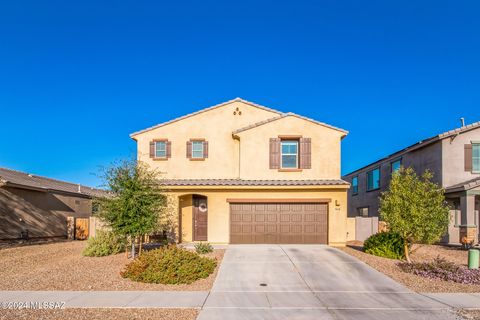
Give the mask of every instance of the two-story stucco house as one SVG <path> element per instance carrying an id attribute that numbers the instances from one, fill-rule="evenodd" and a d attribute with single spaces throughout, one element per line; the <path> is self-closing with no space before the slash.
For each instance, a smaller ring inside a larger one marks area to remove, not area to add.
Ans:
<path id="1" fill-rule="evenodd" d="M 379 215 L 379 197 L 382 192 L 387 190 L 391 179 L 391 173 L 401 167 L 412 167 L 419 175 L 428 169 L 434 174 L 434 181 L 445 189 L 445 195 L 451 207 L 448 234 L 442 241 L 458 245 L 462 237 L 466 236 L 478 242 L 478 214 L 480 198 L 480 121 L 469 125 L 463 125 L 459 128 L 428 138 L 346 175 L 344 179 L 352 184 L 348 194 L 348 216 L 374 217 Z"/>
<path id="2" fill-rule="evenodd" d="M 168 193 L 178 205 L 178 242 L 207 241 L 214 243 L 315 243 L 335 245 L 344 245 L 346 241 L 347 195 L 349 184 L 342 180 L 340 172 L 341 140 L 347 135 L 347 131 L 291 113 L 285 113 L 237 98 L 131 134 L 132 138 L 137 142 L 138 159 L 163 173 Z"/>

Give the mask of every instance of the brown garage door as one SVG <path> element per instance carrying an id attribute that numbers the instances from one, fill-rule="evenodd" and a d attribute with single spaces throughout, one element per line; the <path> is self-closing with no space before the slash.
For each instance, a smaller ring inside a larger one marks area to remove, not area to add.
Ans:
<path id="1" fill-rule="evenodd" d="M 274 243 L 289 244 L 327 244 L 328 240 L 328 204 L 324 203 L 230 203 L 230 243 L 235 244 L 259 244 L 263 243 L 270 244 Z"/>

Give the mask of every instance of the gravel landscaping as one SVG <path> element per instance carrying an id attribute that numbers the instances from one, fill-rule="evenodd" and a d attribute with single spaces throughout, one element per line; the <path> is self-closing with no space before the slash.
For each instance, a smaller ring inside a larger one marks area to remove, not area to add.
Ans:
<path id="1" fill-rule="evenodd" d="M 461 310 L 457 313 L 466 320 L 476 320 L 480 319 L 480 310 Z"/>
<path id="2" fill-rule="evenodd" d="M 417 292 L 465 292 L 469 293 L 474 292 L 480 292 L 480 285 L 463 284 L 435 279 L 431 279 L 404 272 L 397 266 L 398 260 L 394 260 L 375 256 L 361 252 L 358 247 L 346 247 L 341 249 L 345 252 L 357 258 L 409 288 Z M 413 261 L 417 262 L 430 261 L 434 259 L 438 256 L 442 257 L 448 261 L 454 262 L 459 265 L 467 265 L 468 252 L 454 247 L 450 247 L 435 245 L 426 245 L 421 247 L 413 253 L 411 257 Z"/>
<path id="3" fill-rule="evenodd" d="M 178 320 L 191 320 L 196 319 L 199 310 L 191 309 L 111 309 L 82 309 L 77 309 L 36 310 L 28 309 L 17 310 L 5 309 L 1 310 L 0 315 L 0 320 L 61 320 L 65 319 L 74 320 L 80 319 L 97 320 L 154 320 L 169 320 L 173 319 Z"/>
<path id="4" fill-rule="evenodd" d="M 0 250 L 0 290 L 74 290 L 89 291 L 141 290 L 178 291 L 199 291 L 210 290 L 216 277 L 225 250 L 217 250 L 204 256 L 217 259 L 217 266 L 214 272 L 208 278 L 199 280 L 191 284 L 175 285 L 167 285 L 135 282 L 121 277 L 120 273 L 131 260 L 127 259 L 123 253 L 118 255 L 103 257 L 83 257 L 81 253 L 87 242 L 75 241 L 15 247 Z"/>

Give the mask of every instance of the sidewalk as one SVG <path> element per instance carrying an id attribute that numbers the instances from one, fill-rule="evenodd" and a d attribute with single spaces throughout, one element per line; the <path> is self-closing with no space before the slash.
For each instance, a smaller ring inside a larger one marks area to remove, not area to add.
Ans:
<path id="1" fill-rule="evenodd" d="M 47 302 L 54 303 L 62 303 L 64 308 L 196 308 L 198 309 L 202 307 L 209 293 L 206 291 L 124 291 L 0 291 L 0 302 L 4 307 L 8 302 L 25 303 L 43 303 Z"/>
<path id="2" fill-rule="evenodd" d="M 25 303 L 42 303 L 46 302 L 55 303 L 64 303 L 64 308 L 189 308 L 202 309 L 206 300 L 210 293 L 206 291 L 0 291 L 0 303 L 4 304 L 10 302 Z M 422 295 L 444 305 L 445 308 L 464 309 L 480 309 L 480 293 L 426 293 Z M 327 306 L 328 309 L 336 309 L 335 307 Z M 248 299 L 248 294 L 245 294 L 245 298 Z"/>

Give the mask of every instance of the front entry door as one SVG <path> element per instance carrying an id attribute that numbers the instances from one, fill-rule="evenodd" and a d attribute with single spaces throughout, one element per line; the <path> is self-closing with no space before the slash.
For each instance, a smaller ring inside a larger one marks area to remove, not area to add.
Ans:
<path id="1" fill-rule="evenodd" d="M 208 214 L 207 197 L 197 195 L 193 195 L 193 241 L 207 241 L 207 236 Z"/>

